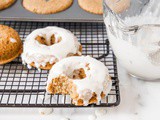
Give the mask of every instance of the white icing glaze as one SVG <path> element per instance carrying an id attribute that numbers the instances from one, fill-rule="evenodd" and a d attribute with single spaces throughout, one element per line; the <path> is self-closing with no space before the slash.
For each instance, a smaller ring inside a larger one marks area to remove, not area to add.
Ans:
<path id="1" fill-rule="evenodd" d="M 14 38 L 10 38 L 10 42 L 15 43 L 17 42 Z"/>
<path id="2" fill-rule="evenodd" d="M 47 85 L 52 82 L 52 79 L 57 77 L 61 75 L 68 76 L 70 76 L 76 68 L 77 69 L 83 68 L 85 72 L 86 76 L 85 78 L 81 79 L 74 79 L 73 82 L 76 85 L 77 89 L 77 93 L 79 94 L 79 98 L 83 99 L 84 103 L 84 105 L 88 105 L 88 102 L 91 98 L 94 91 L 97 95 L 97 97 L 98 103 L 99 103 L 101 99 L 101 92 L 102 92 L 107 95 L 110 92 L 112 84 L 111 79 L 110 81 L 108 70 L 106 66 L 101 62 L 95 59 L 88 56 L 76 56 L 72 57 L 66 58 L 55 64 L 50 71 L 48 78 Z M 86 66 L 86 64 L 89 64 L 89 70 Z M 74 101 L 75 103 L 78 101 Z"/>
<path id="3" fill-rule="evenodd" d="M 53 112 L 53 108 L 40 108 L 39 111 L 40 114 L 43 115 L 47 115 L 52 113 Z"/>
<path id="4" fill-rule="evenodd" d="M 48 61 L 51 64 L 60 60 L 66 57 L 70 53 L 77 54 L 75 53 L 82 54 L 79 52 L 79 48 L 80 44 L 75 36 L 69 31 L 65 29 L 57 27 L 45 27 L 47 28 L 38 29 L 34 30 L 30 35 L 28 35 L 24 43 L 23 53 L 22 54 L 22 58 L 23 64 L 31 64 L 33 61 L 38 69 L 41 66 L 39 65 L 45 66 Z M 60 36 L 62 39 L 61 41 L 50 46 L 44 45 L 40 43 L 36 40 L 34 39 L 38 36 L 41 36 L 45 38 L 48 45 L 50 45 L 50 39 L 53 34 L 54 34 L 56 43 L 58 39 Z M 30 66 L 29 67 L 30 69 Z"/>

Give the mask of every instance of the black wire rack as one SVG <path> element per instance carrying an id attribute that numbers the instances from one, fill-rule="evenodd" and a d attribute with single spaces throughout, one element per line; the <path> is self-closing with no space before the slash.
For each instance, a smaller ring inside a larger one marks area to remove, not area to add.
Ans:
<path id="1" fill-rule="evenodd" d="M 54 95 L 47 94 L 45 90 L 48 71 L 44 70 L 39 71 L 33 68 L 29 70 L 21 63 L 21 59 L 20 57 L 15 60 L 9 63 L 4 65 L 0 65 L 0 107 L 78 107 L 73 105 L 69 95 L 62 95 L 58 94 Z M 117 66 L 115 57 L 110 47 L 105 29 L 105 26 L 101 23 L 59 23 L 37 22 L 9 22 L 5 21 L 0 23 L 1 24 L 7 25 L 17 30 L 20 36 L 23 41 L 29 33 L 38 28 L 42 28 L 48 26 L 57 26 L 65 28 L 70 30 L 76 35 L 78 39 L 81 43 L 83 47 L 83 55 L 89 55 L 101 61 L 108 67 L 110 75 L 112 76 L 112 89 L 108 96 L 101 101 L 99 105 L 94 104 L 84 107 L 107 107 L 116 106 L 120 103 L 120 99 L 119 82 L 117 72 Z"/>

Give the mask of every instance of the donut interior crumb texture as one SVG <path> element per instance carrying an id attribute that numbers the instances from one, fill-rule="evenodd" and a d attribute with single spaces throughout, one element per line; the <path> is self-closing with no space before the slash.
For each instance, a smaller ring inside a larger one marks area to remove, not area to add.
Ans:
<path id="1" fill-rule="evenodd" d="M 76 72 L 77 73 L 75 78 L 71 80 L 69 77 L 65 76 L 60 76 L 56 78 L 52 79 L 52 83 L 49 84 L 47 88 L 47 91 L 52 94 L 65 94 L 63 95 L 69 94 L 71 98 L 72 99 L 78 102 L 77 103 L 76 105 L 79 106 L 83 106 L 84 104 L 83 100 L 79 98 L 79 97 L 78 93 L 75 92 L 77 88 L 76 87 L 73 83 L 72 80 L 76 79 L 76 76 L 78 80 L 78 78 L 83 79 L 85 77 L 85 73 L 84 75 L 82 71 L 83 67 L 81 70 L 80 68 L 78 73 L 77 70 L 76 70 L 73 72 L 77 71 Z M 97 101 L 97 96 L 95 92 L 94 91 L 90 100 L 89 99 L 89 104 L 96 103 Z M 101 97 L 102 99 L 106 96 L 105 95 L 102 91 L 101 93 Z M 73 104 L 75 104 L 74 101 Z M 72 73 L 74 74 L 76 74 L 74 73 Z"/>
<path id="2" fill-rule="evenodd" d="M 94 14 L 103 14 L 103 9 L 102 0 L 78 0 L 78 3 L 81 8 L 86 11 Z"/>
<path id="3" fill-rule="evenodd" d="M 0 10 L 6 9 L 7 8 L 14 4 L 16 0 L 0 0 Z"/>
<path id="4" fill-rule="evenodd" d="M 74 0 L 23 0 L 23 5 L 25 9 L 31 12 L 39 14 L 52 14 L 63 11 L 67 9 L 72 5 L 73 1 Z"/>
<path id="5" fill-rule="evenodd" d="M 48 90 L 49 92 L 55 94 L 55 93 L 68 94 L 70 93 L 70 87 L 71 87 L 70 85 L 72 84 L 72 80 L 77 79 L 81 79 L 80 80 L 86 77 L 86 76 L 85 72 L 83 68 L 78 68 L 80 69 L 75 69 L 72 74 L 70 73 L 69 75 L 65 76 L 60 76 L 56 78 L 52 79 L 52 84 L 49 85 Z M 69 80 L 70 78 L 71 80 Z"/>

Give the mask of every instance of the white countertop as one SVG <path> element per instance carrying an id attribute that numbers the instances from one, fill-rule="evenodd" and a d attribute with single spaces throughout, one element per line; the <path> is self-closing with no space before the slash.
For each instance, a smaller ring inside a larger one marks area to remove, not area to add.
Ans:
<path id="1" fill-rule="evenodd" d="M 95 120 L 93 119 L 88 119 L 92 117 L 97 115 L 98 114 L 95 115 L 95 111 L 99 113 L 96 120 L 160 120 L 160 82 L 147 82 L 136 80 L 137 79 L 131 77 L 125 72 L 123 68 L 119 66 L 120 92 L 121 90 L 121 102 L 119 106 L 118 107 L 110 108 L 75 108 L 65 108 L 63 109 L 59 108 L 55 108 L 53 113 L 48 115 L 40 115 L 37 108 L 0 108 L 0 120 L 65 120 L 64 118 L 70 118 L 66 120 Z M 103 111 L 104 112 L 99 112 L 99 111 Z"/>

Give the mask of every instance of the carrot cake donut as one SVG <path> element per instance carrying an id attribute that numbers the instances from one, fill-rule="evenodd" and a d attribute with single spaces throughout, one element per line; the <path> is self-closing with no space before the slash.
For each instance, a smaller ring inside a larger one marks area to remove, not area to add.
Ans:
<path id="1" fill-rule="evenodd" d="M 55 64 L 52 68 L 49 73 L 46 89 L 48 93 L 53 94 L 69 94 L 75 105 L 80 106 L 86 106 L 89 104 L 95 103 L 99 104 L 102 98 L 106 97 L 110 91 L 111 90 L 112 82 L 110 77 L 108 71 L 107 67 L 101 62 L 95 59 L 88 56 L 75 56 L 67 58 L 66 58 Z"/>
<path id="2" fill-rule="evenodd" d="M 20 38 L 17 32 L 12 28 L 4 25 L 0 25 L 0 64 L 4 64 L 7 63 L 11 61 L 20 55 L 22 51 L 22 43 Z"/>
<path id="3" fill-rule="evenodd" d="M 86 11 L 94 14 L 103 14 L 103 8 L 102 1 L 104 0 L 78 0 L 79 6 Z"/>
<path id="4" fill-rule="evenodd" d="M 7 8 L 11 6 L 16 0 L 0 0 L 0 10 L 6 9 Z"/>
<path id="5" fill-rule="evenodd" d="M 31 34 L 28 35 L 24 43 L 22 58 L 23 64 L 27 64 L 28 68 L 31 68 L 31 66 L 35 67 L 39 69 L 49 69 L 57 62 L 66 57 L 77 55 L 81 55 L 82 48 L 76 37 L 75 38 L 74 34 L 67 30 L 62 28 L 56 27 L 45 27 L 47 28 L 38 29 L 34 30 Z"/>
<path id="6" fill-rule="evenodd" d="M 72 5 L 73 1 L 74 0 L 23 0 L 23 4 L 24 8 L 34 13 L 41 14 L 50 14 L 55 13 L 66 10 L 68 8 Z"/>

